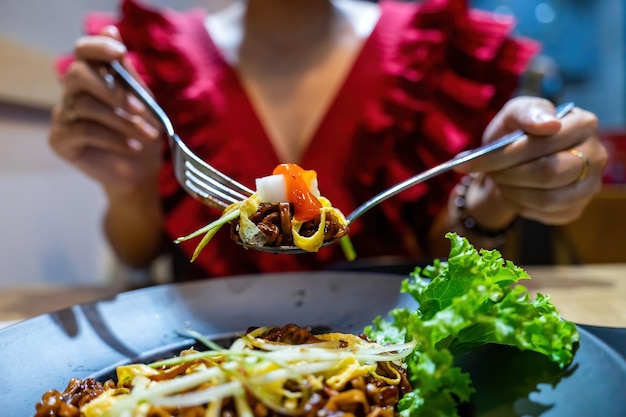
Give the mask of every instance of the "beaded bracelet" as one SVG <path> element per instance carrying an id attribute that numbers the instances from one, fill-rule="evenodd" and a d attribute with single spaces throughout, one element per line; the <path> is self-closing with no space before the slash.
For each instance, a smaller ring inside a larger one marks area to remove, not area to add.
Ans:
<path id="1" fill-rule="evenodd" d="M 458 212 L 460 222 L 463 228 L 474 236 L 490 240 L 491 245 L 495 247 L 503 245 L 505 243 L 508 232 L 514 228 L 517 220 L 516 218 L 506 226 L 499 229 L 490 229 L 480 226 L 472 216 L 468 214 L 466 207 L 466 198 L 467 192 L 474 179 L 471 175 L 465 175 L 461 180 L 457 187 L 457 195 L 454 201 L 454 204 Z"/>

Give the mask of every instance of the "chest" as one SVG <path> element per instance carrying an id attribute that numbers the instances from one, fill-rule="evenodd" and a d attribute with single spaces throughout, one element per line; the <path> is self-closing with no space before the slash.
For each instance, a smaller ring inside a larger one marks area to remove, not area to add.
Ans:
<path id="1" fill-rule="evenodd" d="M 253 56 L 242 55 L 237 70 L 244 89 L 281 162 L 299 162 L 304 152 L 312 140 L 348 77 L 361 46 L 361 41 L 355 40 L 348 44 L 330 45 L 316 53 L 307 55 L 299 51 L 283 54 L 279 51 L 273 56 L 255 60 Z"/>

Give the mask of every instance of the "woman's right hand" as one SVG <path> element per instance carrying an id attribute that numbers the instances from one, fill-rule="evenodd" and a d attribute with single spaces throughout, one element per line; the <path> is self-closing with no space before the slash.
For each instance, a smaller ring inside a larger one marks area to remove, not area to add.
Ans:
<path id="1" fill-rule="evenodd" d="M 161 163 L 162 141 L 158 140 L 162 129 L 154 115 L 137 98 L 117 83 L 109 86 L 103 77 L 106 73 L 104 63 L 119 60 L 139 80 L 136 72 L 126 57 L 126 49 L 115 27 L 108 27 L 98 36 L 86 36 L 79 39 L 75 46 L 75 60 L 70 66 L 63 80 L 63 97 L 53 110 L 49 141 L 51 146 L 57 154 L 103 185 L 107 193 L 122 196 L 144 190 L 153 193 L 156 188 L 156 182 Z"/>

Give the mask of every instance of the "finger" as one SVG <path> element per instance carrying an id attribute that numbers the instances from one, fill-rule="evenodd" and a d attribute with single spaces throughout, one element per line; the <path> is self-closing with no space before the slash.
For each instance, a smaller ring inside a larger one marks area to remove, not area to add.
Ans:
<path id="1" fill-rule="evenodd" d="M 114 25 L 107 25 L 100 31 L 100 35 L 109 37 L 113 39 L 123 43 L 121 35 L 118 28 Z"/>
<path id="2" fill-rule="evenodd" d="M 581 216 L 584 208 L 580 206 L 571 206 L 563 210 L 552 212 L 547 212 L 539 210 L 530 209 L 528 208 L 519 212 L 521 217 L 548 225 L 564 225 L 573 222 Z"/>
<path id="3" fill-rule="evenodd" d="M 518 97 L 509 101 L 497 115 L 486 131 L 484 139 L 487 141 L 492 141 L 508 133 L 519 129 L 531 135 L 542 136 L 552 135 L 558 131 L 561 123 L 555 116 L 555 107 L 551 102 L 543 98 L 531 97 Z"/>
<path id="4" fill-rule="evenodd" d="M 53 124 L 50 132 L 49 141 L 50 146 L 62 157 L 70 161 L 76 161 L 81 158 L 82 154 L 86 148 L 90 147 L 116 153 L 122 155 L 136 154 L 138 150 L 131 140 L 115 131 L 96 123 L 85 121 L 81 121 L 71 124 Z"/>
<path id="5" fill-rule="evenodd" d="M 456 171 L 463 173 L 476 172 L 493 172 L 502 170 L 574 147 L 590 138 L 596 137 L 597 131 L 597 120 L 594 115 L 575 107 L 568 115 L 561 120 L 561 127 L 557 133 L 548 137 L 527 135 L 516 141 L 502 150 L 494 152 L 459 166 Z"/>
<path id="6" fill-rule="evenodd" d="M 142 116 L 129 113 L 118 107 L 113 109 L 93 97 L 93 96 L 81 94 L 74 96 L 72 107 L 72 116 L 74 121 L 81 120 L 94 122 L 102 125 L 114 131 L 118 132 L 125 137 L 131 137 L 140 140 L 141 142 L 155 140 L 159 137 L 160 131 L 151 124 Z"/>
<path id="7" fill-rule="evenodd" d="M 583 160 L 570 150 L 566 150 L 542 157 L 530 162 L 521 164 L 505 170 L 490 173 L 490 177 L 500 185 L 505 186 L 542 189 L 553 189 L 563 187 L 573 183 L 585 173 L 589 168 L 590 163 Z"/>
<path id="8" fill-rule="evenodd" d="M 74 55 L 78 60 L 82 60 L 98 62 L 109 62 L 122 59 L 127 52 L 127 48 L 120 40 L 104 35 L 84 36 L 79 38 L 74 45 Z"/>
<path id="9" fill-rule="evenodd" d="M 73 141 L 65 141 L 72 136 L 81 136 L 82 141 L 88 144 L 90 140 L 99 139 L 92 136 L 96 135 L 103 136 L 102 131 L 106 132 L 106 136 L 112 137 L 116 141 L 102 148 L 120 151 L 137 151 L 143 148 L 143 143 L 159 135 L 158 131 L 138 116 L 114 114 L 111 109 L 101 104 L 89 96 L 84 95 L 77 98 L 72 106 L 71 118 L 68 118 L 68 111 L 63 103 L 55 105 L 52 112 L 51 123 L 50 145 L 59 153 L 71 159 L 64 151 L 64 147 L 72 146 Z M 120 148 L 116 142 L 125 143 L 128 149 Z M 86 105 L 82 103 L 91 103 Z M 118 135 L 121 139 L 117 139 Z"/>
<path id="10" fill-rule="evenodd" d="M 517 208 L 518 213 L 524 217 L 531 216 L 536 220 L 540 220 L 544 219 L 554 221 L 554 218 L 558 217 L 558 213 L 576 213 L 582 210 L 590 200 L 599 190 L 601 186 L 601 182 L 593 178 L 588 179 L 555 189 L 543 189 L 516 187 L 499 186 L 499 188 L 502 198 Z"/>
<path id="11" fill-rule="evenodd" d="M 77 59 L 82 60 L 98 62 L 109 62 L 122 59 L 128 51 L 116 26 L 110 25 L 103 28 L 99 34 L 80 37 L 76 42 L 74 46 L 74 54 Z"/>
<path id="12" fill-rule="evenodd" d="M 120 85 L 114 85 L 113 88 L 106 83 L 100 70 L 84 61 L 74 61 L 69 67 L 64 79 L 65 90 L 63 100 L 66 102 L 78 94 L 86 93 L 92 95 L 99 100 L 112 108 L 120 108 L 129 113 L 136 114 L 143 114 L 147 113 L 145 105 L 134 96 L 127 91 Z"/>
<path id="13" fill-rule="evenodd" d="M 110 185 L 114 182 L 123 181 L 124 185 L 130 186 L 127 180 L 136 177 L 136 170 L 138 155 L 125 155 L 111 152 L 98 148 L 86 146 L 82 151 L 81 158 L 75 162 L 76 167 L 81 170 L 89 176 L 106 185 Z"/>

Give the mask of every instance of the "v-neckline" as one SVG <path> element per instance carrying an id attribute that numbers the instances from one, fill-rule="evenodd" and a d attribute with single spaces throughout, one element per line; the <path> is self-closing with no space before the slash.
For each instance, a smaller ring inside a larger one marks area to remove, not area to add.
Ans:
<path id="1" fill-rule="evenodd" d="M 282 162 L 273 145 L 272 140 L 264 124 L 251 99 L 238 72 L 225 58 L 222 52 L 213 40 L 202 19 L 199 23 L 206 42 L 206 51 L 212 63 L 211 73 L 221 84 L 219 88 L 225 92 L 222 97 L 226 109 L 236 109 L 236 112 L 228 111 L 224 116 L 228 118 L 230 127 L 244 138 L 251 138 L 247 145 L 258 157 L 266 160 L 270 169 Z M 323 135 L 327 127 L 342 122 L 337 118 L 346 117 L 346 111 L 351 112 L 358 111 L 357 106 L 343 107 L 339 113 L 337 108 L 344 97 L 357 90 L 357 86 L 361 86 L 362 76 L 368 76 L 367 66 L 362 64 L 369 62 L 370 56 L 374 52 L 380 26 L 385 14 L 383 5 L 381 4 L 378 18 L 369 35 L 364 39 L 336 90 L 311 133 L 308 143 L 301 154 L 299 164 L 306 166 L 315 148 L 331 144 L 335 139 L 328 135 Z"/>

